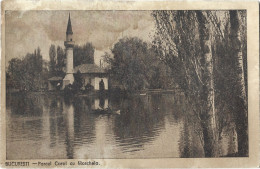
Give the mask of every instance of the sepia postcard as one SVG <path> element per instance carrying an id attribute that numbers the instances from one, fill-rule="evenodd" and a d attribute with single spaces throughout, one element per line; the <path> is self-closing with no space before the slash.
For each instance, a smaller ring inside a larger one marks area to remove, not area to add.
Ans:
<path id="1" fill-rule="evenodd" d="M 55 167 L 66 168 L 105 168 L 109 167 L 124 168 L 227 167 L 259 167 L 259 161 L 259 119 L 259 6 L 258 1 L 148 1 L 101 1 L 66 0 L 62 1 L 38 0 L 3 0 L 2 4 L 1 19 L 1 119 L 0 166 L 4 168 L 51 168 Z"/>

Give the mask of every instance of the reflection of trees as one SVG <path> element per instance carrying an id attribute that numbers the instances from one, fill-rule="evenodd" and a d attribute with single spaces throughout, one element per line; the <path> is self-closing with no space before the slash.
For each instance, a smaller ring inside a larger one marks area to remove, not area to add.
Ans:
<path id="1" fill-rule="evenodd" d="M 247 116 L 245 114 L 241 113 L 242 114 L 238 117 L 236 117 L 236 128 L 238 140 L 238 156 L 242 157 L 244 156 L 248 156 L 248 134 L 246 128 L 247 130 L 247 124 L 248 126 L 247 120 Z"/>
<path id="2" fill-rule="evenodd" d="M 203 142 L 203 138 L 201 128 L 200 121 L 196 114 L 193 114 L 191 107 L 191 105 L 187 104 L 187 100 L 186 102 L 184 97 L 179 96 L 179 100 L 181 97 L 181 102 L 177 102 L 179 103 L 175 105 L 181 113 L 179 114 L 182 114 L 181 119 L 178 120 L 183 124 L 183 126 L 180 132 L 179 149 L 180 157 L 183 158 L 192 158 L 203 157 L 204 155 Z"/>
<path id="3" fill-rule="evenodd" d="M 22 115 L 23 117 L 40 116 L 41 116 L 43 109 L 42 111 L 43 100 L 42 95 L 34 94 L 25 94 L 16 93 L 12 95 L 10 100 L 8 100 L 9 102 L 10 107 L 12 115 L 18 116 Z"/>
<path id="4" fill-rule="evenodd" d="M 15 138 L 26 138 L 30 140 L 37 141 L 37 146 L 43 143 L 51 149 L 55 149 L 61 146 L 65 146 L 65 150 L 60 150 L 66 152 L 64 157 L 70 158 L 74 158 L 74 147 L 78 145 L 93 142 L 95 135 L 95 120 L 96 116 L 90 114 L 92 99 L 67 98 L 64 100 L 63 96 L 56 95 L 25 94 L 27 95 L 14 95 L 8 98 L 8 109 L 10 109 L 10 114 L 11 118 L 9 118 L 8 126 L 7 139 L 12 139 L 14 134 Z M 36 147 L 36 149 L 40 149 L 40 147 Z"/>
<path id="5" fill-rule="evenodd" d="M 147 96 L 143 97 L 135 97 L 126 99 L 121 101 L 121 114 L 115 118 L 114 130 L 114 134 L 115 134 L 118 141 L 125 145 L 125 143 L 135 149 L 137 145 L 141 146 L 145 143 L 153 140 L 156 135 L 161 128 L 163 128 L 164 122 L 164 113 L 160 111 L 158 106 L 161 102 L 159 94 L 158 96 L 154 96 L 150 97 Z"/>
<path id="6" fill-rule="evenodd" d="M 191 146 L 190 133 L 187 121 L 185 118 L 184 123 L 183 130 L 181 131 L 181 135 L 179 143 L 180 157 L 183 158 L 187 157 L 191 157 Z"/>
<path id="7" fill-rule="evenodd" d="M 43 138 L 40 137 L 44 131 L 43 130 L 44 125 L 42 117 L 43 113 L 43 109 L 44 101 L 43 96 L 38 94 L 24 94 L 16 93 L 9 96 L 9 97 L 7 101 L 9 106 L 8 105 L 7 109 L 11 110 L 6 112 L 8 112 L 7 117 L 8 118 L 7 123 L 7 146 L 11 145 L 18 140 L 27 139 L 32 139 L 29 141 L 39 141 Z M 19 157 L 19 152 L 18 155 Z"/>
<path id="8" fill-rule="evenodd" d="M 234 127 L 233 127 L 229 130 L 229 134 L 228 147 L 228 156 L 232 156 L 236 154 L 237 152 L 237 135 L 236 131 Z"/>
<path id="9" fill-rule="evenodd" d="M 181 93 L 177 93 L 177 92 L 173 94 L 165 94 L 160 98 L 161 102 L 160 111 L 164 112 L 168 112 L 169 114 L 167 117 L 170 123 L 179 123 L 182 118 L 184 114 L 187 110 L 185 110 L 187 105 L 183 102 L 185 101 L 183 96 Z M 154 104 L 156 104 L 155 102 Z"/>
<path id="10" fill-rule="evenodd" d="M 205 150 L 205 146 L 203 149 L 204 141 L 203 137 L 205 137 L 203 132 L 203 128 L 201 128 L 201 120 L 195 114 L 194 115 L 187 104 L 183 104 L 185 105 L 181 111 L 183 114 L 183 128 L 181 131 L 181 137 L 179 141 L 179 145 L 180 157 L 188 158 L 193 157 L 201 157 L 205 156 L 204 152 Z M 217 143 L 218 145 L 218 150 L 215 151 L 221 156 L 240 156 L 239 152 L 240 152 L 244 149 L 239 149 L 239 138 L 240 140 L 239 133 L 237 126 L 238 122 L 236 117 L 230 112 L 226 112 L 224 113 L 216 113 L 216 122 L 218 125 L 217 132 L 219 139 Z M 221 151 L 224 147 L 224 152 Z M 242 128 L 239 130 L 243 129 L 242 131 L 246 131 Z M 242 139 L 245 136 L 243 135 Z"/>
<path id="11" fill-rule="evenodd" d="M 75 144 L 80 144 L 89 143 L 93 142 L 93 141 L 95 137 L 95 119 L 96 117 L 91 114 L 91 106 L 94 102 L 94 98 L 88 97 L 80 98 L 74 98 L 73 101 L 74 111 L 75 115 L 74 116 L 74 128 Z"/>
<path id="12" fill-rule="evenodd" d="M 179 146 L 180 156 L 182 158 L 192 158 L 201 157 L 204 155 L 204 151 L 202 145 L 201 128 L 200 130 L 198 121 L 195 116 L 188 114 L 183 116 L 183 129 L 181 130 L 181 134 L 179 142 Z"/>

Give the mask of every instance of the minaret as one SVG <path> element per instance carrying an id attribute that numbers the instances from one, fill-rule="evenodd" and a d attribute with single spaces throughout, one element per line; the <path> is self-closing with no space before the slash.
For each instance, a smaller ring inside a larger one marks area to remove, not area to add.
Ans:
<path id="1" fill-rule="evenodd" d="M 64 41 L 64 43 L 66 50 L 66 74 L 63 80 L 63 90 L 67 84 L 73 84 L 74 80 L 74 76 L 73 75 L 74 71 L 73 64 L 73 49 L 74 45 L 73 36 L 72 28 L 71 24 L 70 15 L 69 13 L 68 25 L 67 26 L 66 37 L 66 41 Z"/>

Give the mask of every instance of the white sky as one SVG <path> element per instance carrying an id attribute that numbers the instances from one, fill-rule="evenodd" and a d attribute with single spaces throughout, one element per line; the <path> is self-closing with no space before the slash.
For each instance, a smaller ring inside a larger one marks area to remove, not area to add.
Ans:
<path id="1" fill-rule="evenodd" d="M 152 40 L 154 31 L 154 22 L 151 15 L 151 11 L 7 11 L 6 14 L 6 58 L 7 63 L 12 58 L 25 56 L 28 52 L 32 53 L 38 46 L 41 48 L 43 59 L 49 60 L 49 48 L 51 44 L 59 45 L 64 48 L 64 41 L 66 37 L 66 31 L 69 12 L 70 12 L 73 33 L 75 44 L 82 45 L 87 42 L 91 42 L 96 49 L 95 54 L 95 63 L 99 63 L 100 56 L 104 54 L 105 51 L 109 51 L 118 40 L 124 36 L 132 37 L 136 36 L 148 42 Z"/>

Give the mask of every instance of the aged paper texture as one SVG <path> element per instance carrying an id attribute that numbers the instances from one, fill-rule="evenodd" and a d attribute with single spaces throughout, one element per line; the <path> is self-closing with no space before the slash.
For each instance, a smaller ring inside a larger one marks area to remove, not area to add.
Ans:
<path id="1" fill-rule="evenodd" d="M 257 1 L 194 2 L 188 1 L 165 2 L 161 1 L 147 2 L 87 2 L 82 0 L 50 1 L 11 0 L 2 2 L 1 77 L 1 166 L 18 168 L 81 167 L 118 167 L 122 168 L 147 167 L 258 167 L 258 155 L 259 79 L 259 7 Z"/>

